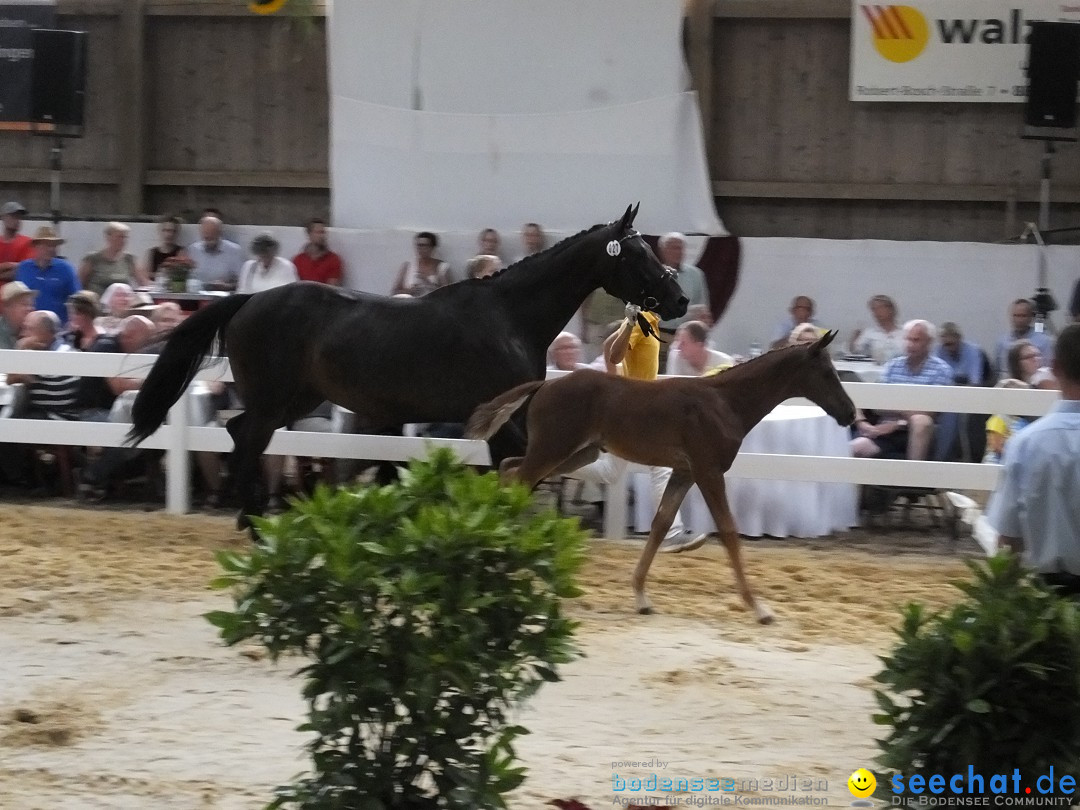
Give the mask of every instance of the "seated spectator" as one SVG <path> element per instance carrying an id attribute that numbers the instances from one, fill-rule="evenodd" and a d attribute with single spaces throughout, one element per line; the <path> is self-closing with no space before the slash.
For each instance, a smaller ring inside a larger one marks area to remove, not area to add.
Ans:
<path id="1" fill-rule="evenodd" d="M 557 335 L 548 350 L 548 370 L 572 371 L 582 368 L 590 368 L 583 361 L 581 340 L 573 333 L 564 331 Z"/>
<path id="2" fill-rule="evenodd" d="M 34 309 L 34 303 L 37 293 L 21 282 L 14 281 L 4 284 L 0 290 L 0 349 L 10 350 L 15 348 L 18 339 L 21 335 L 26 318 Z"/>
<path id="3" fill-rule="evenodd" d="M 194 262 L 195 268 L 191 276 L 201 282 L 206 289 L 231 291 L 235 290 L 240 271 L 244 264 L 244 252 L 237 243 L 223 238 L 223 224 L 220 218 L 208 215 L 199 220 L 199 231 L 200 239 L 186 249 L 187 257 Z"/>
<path id="4" fill-rule="evenodd" d="M 893 412 L 881 413 L 873 416 L 858 411 L 853 428 L 857 435 L 850 444 L 854 457 L 870 457 L 903 458 L 923 460 L 928 458 L 934 431 L 934 415 L 929 412 Z M 883 370 L 880 382 L 889 383 L 931 385 L 951 385 L 953 381 L 950 366 L 931 352 L 936 335 L 933 325 L 923 320 L 913 320 L 904 325 L 905 354 L 889 361 Z"/>
<path id="5" fill-rule="evenodd" d="M 81 351 L 89 351 L 101 333 L 98 329 L 95 322 L 100 315 L 100 308 L 98 296 L 94 292 L 84 289 L 69 297 L 66 304 L 69 316 L 68 321 L 68 328 L 61 335 L 62 339 L 75 349 Z"/>
<path id="6" fill-rule="evenodd" d="M 81 378 L 71 375 L 43 375 L 9 374 L 6 381 L 10 384 L 22 383 L 27 386 L 29 408 L 26 418 L 68 420 L 77 419 L 77 395 Z M 72 347 L 60 339 L 61 322 L 58 316 L 50 310 L 37 310 L 27 314 L 24 326 L 26 335 L 16 343 L 16 348 L 41 351 L 71 352 Z"/>
<path id="7" fill-rule="evenodd" d="M 905 354 L 905 343 L 904 330 L 897 323 L 898 312 L 895 302 L 888 295 L 875 295 L 869 300 L 868 305 L 875 322 L 873 326 L 865 329 L 858 327 L 853 334 L 849 342 L 849 351 L 853 354 L 870 357 L 877 363 L 883 364 L 892 359 Z"/>
<path id="8" fill-rule="evenodd" d="M 116 330 L 122 321 L 129 313 L 136 300 L 134 290 L 126 283 L 119 282 L 110 285 L 104 292 L 100 299 L 101 314 L 96 323 L 96 328 L 102 332 L 111 332 Z"/>
<path id="9" fill-rule="evenodd" d="M 157 283 L 164 287 L 164 278 L 159 278 L 162 264 L 168 260 L 177 257 L 186 257 L 185 249 L 177 243 L 182 222 L 178 216 L 165 215 L 158 220 L 157 230 L 159 243 L 147 251 L 145 258 L 138 270 L 137 277 L 141 285 Z"/>
<path id="10" fill-rule="evenodd" d="M 19 233 L 23 219 L 28 211 L 20 203 L 12 201 L 0 206 L 0 254 L 0 282 L 10 281 L 14 276 L 15 267 L 21 262 L 33 258 L 33 245 L 30 237 Z"/>
<path id="11" fill-rule="evenodd" d="M 817 326 L 810 322 L 803 322 L 792 328 L 786 339 L 784 345 L 799 345 L 815 343 L 821 337 L 820 332 Z"/>
<path id="12" fill-rule="evenodd" d="M 935 354 L 950 365 L 956 385 L 982 386 L 987 381 L 983 379 L 983 355 L 978 346 L 963 339 L 960 329 L 954 322 L 946 322 L 940 329 L 940 343 Z"/>
<path id="13" fill-rule="evenodd" d="M 1034 305 L 1029 299 L 1017 299 L 1010 306 L 1011 331 L 999 339 L 996 345 L 994 359 L 999 379 L 1005 379 L 1008 375 L 1008 356 L 1010 348 L 1019 340 L 1027 340 L 1038 349 L 1046 366 L 1051 364 L 1053 359 L 1053 343 L 1045 332 L 1036 330 Z"/>
<path id="14" fill-rule="evenodd" d="M 529 256 L 541 252 L 545 246 L 545 235 L 543 230 L 539 224 L 532 222 L 523 225 L 521 236 L 523 249 L 523 256 Z"/>
<path id="15" fill-rule="evenodd" d="M 702 376 L 711 371 L 734 366 L 734 360 L 730 355 L 707 347 L 708 330 L 705 324 L 699 321 L 688 321 L 677 328 L 675 339 L 668 356 L 666 370 L 667 375 L 690 376 Z"/>
<path id="16" fill-rule="evenodd" d="M 57 256 L 58 248 L 64 242 L 50 226 L 42 226 L 36 231 L 33 241 L 34 257 L 21 262 L 15 269 L 15 279 L 38 293 L 36 304 L 40 310 L 48 310 L 56 314 L 62 324 L 67 321 L 66 299 L 81 288 L 75 268 L 67 261 Z"/>
<path id="17" fill-rule="evenodd" d="M 340 256 L 327 247 L 327 238 L 328 232 L 326 224 L 322 219 L 314 218 L 309 220 L 305 228 L 308 240 L 299 253 L 292 259 L 300 280 L 319 282 L 335 286 L 342 286 L 343 266 Z"/>
<path id="18" fill-rule="evenodd" d="M 79 418 L 83 421 L 95 421 L 130 422 L 130 400 L 122 401 L 124 393 L 137 391 L 142 386 L 143 379 L 116 376 L 109 378 L 84 378 L 80 386 L 78 400 L 81 410 Z M 114 483 L 123 467 L 145 451 L 138 448 L 124 447 L 107 447 L 84 468 L 78 490 L 81 498 L 90 501 L 100 501 L 106 496 L 109 486 Z M 154 334 L 153 323 L 142 315 L 132 315 L 124 318 L 115 334 L 101 336 L 90 351 L 129 354 L 138 352 L 146 346 Z"/>
<path id="19" fill-rule="evenodd" d="M 124 283 L 133 286 L 142 286 L 149 283 L 149 278 L 137 277 L 135 257 L 125 250 L 130 234 L 130 227 L 120 222 L 109 222 L 104 229 L 105 245 L 102 249 L 84 257 L 78 269 L 81 286 L 100 295 L 113 283 Z"/>
<path id="20" fill-rule="evenodd" d="M 150 318 L 154 326 L 156 334 L 160 336 L 168 333 L 182 322 L 184 318 L 182 310 L 176 302 L 168 301 L 158 305 L 151 310 Z"/>
<path id="21" fill-rule="evenodd" d="M 1018 340 L 1011 345 L 1006 356 L 1006 376 L 1004 381 L 1013 380 L 1019 381 L 1027 387 L 1049 390 L 1053 390 L 1059 388 L 1057 382 L 1052 372 L 1044 363 L 1044 355 L 1033 342 L 1026 340 Z"/>
<path id="22" fill-rule="evenodd" d="M 715 324 L 715 320 L 710 307 L 705 304 L 696 304 L 687 307 L 688 320 L 696 320 L 702 322 L 710 331 Z M 711 337 L 709 342 L 710 348 L 714 348 Z"/>
<path id="23" fill-rule="evenodd" d="M 434 256 L 438 244 L 438 237 L 433 233 L 424 231 L 415 235 L 414 242 L 416 257 L 402 264 L 397 278 L 391 290 L 392 295 L 404 293 L 414 296 L 421 296 L 433 290 L 451 283 L 450 265 Z"/>
<path id="24" fill-rule="evenodd" d="M 466 263 L 466 272 L 467 278 L 485 278 L 490 276 L 502 269 L 502 263 L 498 256 L 492 255 L 476 255 Z"/>
<path id="25" fill-rule="evenodd" d="M 815 307 L 814 300 L 807 296 L 799 295 L 794 298 L 788 310 L 789 314 L 779 323 L 774 331 L 770 346 L 774 349 L 791 344 L 790 337 L 796 327 L 808 322 L 812 327 L 817 325 L 814 317 Z"/>
<path id="26" fill-rule="evenodd" d="M 500 248 L 501 246 L 501 238 L 498 232 L 493 228 L 488 227 L 481 231 L 478 237 L 478 254 L 483 255 L 495 255 L 501 258 Z"/>
<path id="27" fill-rule="evenodd" d="M 296 267 L 292 262 L 278 255 L 280 244 L 270 232 L 259 233 L 252 241 L 250 248 L 255 257 L 244 264 L 241 270 L 236 290 L 239 293 L 256 293 L 299 281 Z"/>

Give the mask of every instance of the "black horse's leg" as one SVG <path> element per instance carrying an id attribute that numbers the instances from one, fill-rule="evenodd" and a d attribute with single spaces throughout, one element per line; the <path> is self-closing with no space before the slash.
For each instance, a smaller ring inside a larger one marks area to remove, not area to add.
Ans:
<path id="1" fill-rule="evenodd" d="M 241 509 L 237 519 L 237 529 L 251 529 L 253 541 L 257 539 L 249 519 L 250 515 L 261 516 L 265 509 L 265 499 L 260 470 L 260 458 L 270 441 L 274 431 L 279 425 L 279 420 L 247 410 L 229 420 L 226 426 L 234 441 L 234 460 L 233 469 L 236 476 L 235 490 L 241 502 Z"/>

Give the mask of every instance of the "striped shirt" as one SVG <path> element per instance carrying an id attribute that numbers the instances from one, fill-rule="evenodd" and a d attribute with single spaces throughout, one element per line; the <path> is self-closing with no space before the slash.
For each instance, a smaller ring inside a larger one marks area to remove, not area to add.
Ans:
<path id="1" fill-rule="evenodd" d="M 77 417 L 76 404 L 81 378 L 77 376 L 57 375 L 38 375 L 28 387 L 28 397 L 32 411 L 43 413 L 47 418 L 60 419 L 73 419 Z M 71 346 L 58 339 L 50 347 L 49 351 L 67 352 L 73 350 Z"/>
<path id="2" fill-rule="evenodd" d="M 928 355 L 919 369 L 913 370 L 908 366 L 908 357 L 905 355 L 891 359 L 885 366 L 880 379 L 881 383 L 915 384 L 928 385 L 953 385 L 954 381 L 952 369 L 947 362 L 933 355 Z"/>

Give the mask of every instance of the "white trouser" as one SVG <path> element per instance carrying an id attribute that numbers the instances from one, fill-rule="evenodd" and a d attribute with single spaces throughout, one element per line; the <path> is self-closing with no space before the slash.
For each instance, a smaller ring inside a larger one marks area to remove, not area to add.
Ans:
<path id="1" fill-rule="evenodd" d="M 609 485 L 619 479 L 630 462 L 607 452 L 602 452 L 597 460 L 567 474 L 567 477 L 588 482 Z M 659 505 L 672 472 L 671 468 L 649 467 L 650 477 L 655 503 Z M 666 537 L 672 537 L 682 533 L 685 527 L 678 510 Z"/>

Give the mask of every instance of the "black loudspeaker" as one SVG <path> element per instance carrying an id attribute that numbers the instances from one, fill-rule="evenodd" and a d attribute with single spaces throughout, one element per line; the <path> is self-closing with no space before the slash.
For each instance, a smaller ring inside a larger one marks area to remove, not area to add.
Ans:
<path id="1" fill-rule="evenodd" d="M 1076 140 L 1078 78 L 1080 74 L 1080 24 L 1038 21 L 1031 23 L 1028 56 L 1028 89 L 1024 113 L 1025 137 L 1041 138 L 1055 140 Z"/>
<path id="2" fill-rule="evenodd" d="M 64 137 L 81 137 L 83 129 L 87 42 L 86 33 L 81 31 L 36 29 L 32 33 L 33 60 L 31 90 L 31 119 L 33 132 Z"/>

